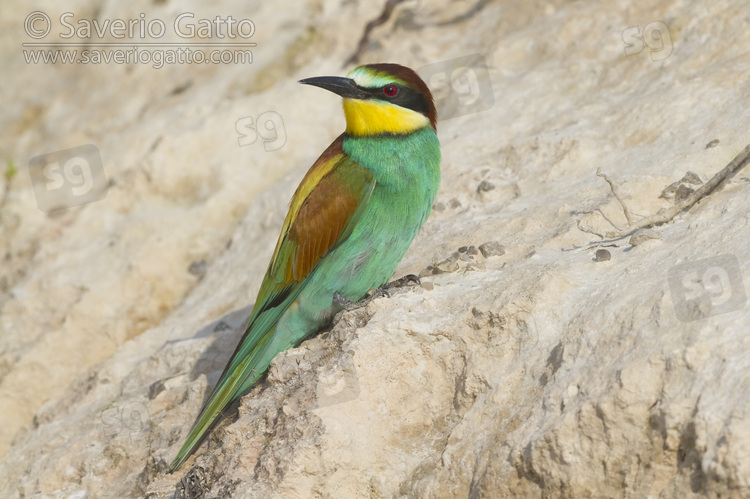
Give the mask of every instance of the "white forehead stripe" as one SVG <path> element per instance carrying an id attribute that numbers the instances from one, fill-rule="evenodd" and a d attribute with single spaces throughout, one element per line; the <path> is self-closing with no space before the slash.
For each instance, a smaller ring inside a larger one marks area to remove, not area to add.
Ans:
<path id="1" fill-rule="evenodd" d="M 363 67 L 357 67 L 348 74 L 347 77 L 353 79 L 357 85 L 367 88 L 375 88 L 384 86 L 390 83 L 403 83 L 397 78 L 382 72 L 376 72 L 371 69 Z"/>

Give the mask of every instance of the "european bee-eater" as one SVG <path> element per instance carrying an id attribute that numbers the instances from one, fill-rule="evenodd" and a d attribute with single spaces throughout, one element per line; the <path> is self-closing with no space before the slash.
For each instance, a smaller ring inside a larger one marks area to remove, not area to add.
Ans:
<path id="1" fill-rule="evenodd" d="M 299 82 L 320 87 L 342 96 L 347 128 L 312 165 L 294 194 L 275 249 L 244 334 L 185 442 L 170 466 L 169 473 L 177 470 L 200 443 L 227 406 L 255 384 L 278 353 L 298 345 L 306 338 L 326 327 L 347 301 L 357 302 L 370 291 L 387 283 L 431 210 L 440 182 L 440 148 L 436 133 L 436 111 L 429 88 L 412 69 L 395 64 L 371 64 L 358 67 L 344 77 L 319 77 L 304 79 Z"/>

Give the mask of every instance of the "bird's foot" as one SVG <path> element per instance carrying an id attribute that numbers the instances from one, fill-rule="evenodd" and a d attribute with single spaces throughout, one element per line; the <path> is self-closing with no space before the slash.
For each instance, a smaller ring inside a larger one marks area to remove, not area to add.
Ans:
<path id="1" fill-rule="evenodd" d="M 383 296 L 390 297 L 389 290 L 408 286 L 421 285 L 421 280 L 417 275 L 409 274 L 399 279 L 392 281 L 377 288 L 372 291 L 366 296 L 357 302 L 353 302 L 336 291 L 333 295 L 333 302 L 339 305 L 346 310 L 358 309 L 364 307 L 372 301 Z"/>
<path id="2" fill-rule="evenodd" d="M 334 292 L 333 297 L 333 302 L 339 305 L 343 308 L 346 309 L 350 309 L 354 304 L 355 303 L 351 301 L 346 298 L 339 293 L 338 292 Z"/>
<path id="3" fill-rule="evenodd" d="M 337 292 L 334 293 L 333 298 L 333 302 L 339 305 L 346 310 L 358 309 L 364 307 L 374 300 L 380 297 L 390 297 L 390 293 L 386 289 L 387 285 L 377 288 L 368 295 L 356 302 L 349 300 Z"/>
<path id="4" fill-rule="evenodd" d="M 390 282 L 382 286 L 387 289 L 398 288 L 415 285 L 419 285 L 422 283 L 418 275 L 413 274 L 409 274 L 405 276 Z"/>

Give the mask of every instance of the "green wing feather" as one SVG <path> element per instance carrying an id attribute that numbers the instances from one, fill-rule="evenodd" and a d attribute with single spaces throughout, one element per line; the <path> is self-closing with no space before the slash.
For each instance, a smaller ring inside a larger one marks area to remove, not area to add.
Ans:
<path id="1" fill-rule="evenodd" d="M 228 364 L 191 430 L 188 437 L 169 468 L 170 473 L 178 469 L 188 457 L 200 444 L 213 424 L 217 422 L 224 409 L 257 381 L 263 374 L 268 366 L 257 366 L 265 351 L 265 346 L 274 335 L 285 333 L 276 329 L 277 321 L 296 299 L 320 261 L 327 253 L 347 238 L 369 198 L 375 184 L 372 173 L 345 154 L 342 149 L 343 134 L 330 145 L 308 171 L 294 195 L 278 241 L 245 332 Z"/>

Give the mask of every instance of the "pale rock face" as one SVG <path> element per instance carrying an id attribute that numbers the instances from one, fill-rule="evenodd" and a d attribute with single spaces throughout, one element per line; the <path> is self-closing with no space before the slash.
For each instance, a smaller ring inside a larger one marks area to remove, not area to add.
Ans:
<path id="1" fill-rule="evenodd" d="M 163 1 L 141 8 L 118 2 L 39 5 L 54 20 L 68 10 L 78 19 L 162 19 L 169 25 L 181 12 L 252 19 L 256 26 L 253 64 L 91 65 L 25 64 L 23 23 L 32 10 L 22 2 L 4 3 L 0 44 L 3 73 L 0 146 L 4 174 L 14 164 L 19 173 L 0 178 L 0 497 L 166 497 L 196 497 L 200 487 L 209 487 L 206 497 L 341 497 L 448 496 L 681 497 L 750 495 L 750 314 L 745 297 L 750 283 L 749 170 L 742 170 L 704 201 L 632 246 L 627 238 L 602 242 L 576 225 L 603 233 L 627 226 L 622 210 L 596 168 L 609 175 L 636 220 L 670 206 L 679 186 L 663 190 L 692 171 L 704 183 L 750 142 L 747 128 L 750 7 L 741 2 L 657 2 L 646 8 L 620 2 L 423 2 L 399 4 L 388 22 L 374 29 L 362 62 L 397 62 L 420 69 L 440 100 L 443 183 L 433 213 L 395 274 L 422 274 L 422 283 L 339 315 L 331 329 L 276 358 L 266 380 L 253 389 L 176 475 L 163 474 L 240 337 L 293 191 L 309 164 L 345 126 L 338 97 L 295 84 L 302 77 L 342 74 L 367 22 L 379 15 L 380 5 L 333 2 L 182 5 Z M 26 165 L 33 156 L 87 144 L 97 146 L 108 182 L 105 199 L 49 215 L 39 210 Z M 271 124 L 254 142 L 247 123 Z M 607 249 L 611 259 L 594 259 L 597 249 Z"/>

